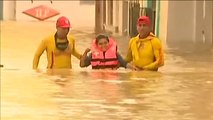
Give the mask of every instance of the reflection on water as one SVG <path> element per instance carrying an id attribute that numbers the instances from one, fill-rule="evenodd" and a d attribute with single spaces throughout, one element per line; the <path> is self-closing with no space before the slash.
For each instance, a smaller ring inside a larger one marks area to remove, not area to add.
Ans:
<path id="1" fill-rule="evenodd" d="M 0 41 L 6 44 L 1 48 L 2 53 L 1 60 L 1 64 L 4 64 L 4 68 L 1 68 L 1 119 L 4 120 L 213 120 L 213 77 L 212 54 L 208 55 L 197 56 L 193 54 L 187 54 L 187 57 L 183 54 L 177 55 L 178 50 L 173 51 L 169 49 L 166 56 L 166 65 L 158 72 L 138 72 L 122 69 L 122 68 L 117 71 L 95 70 L 88 68 L 80 69 L 78 65 L 78 60 L 73 59 L 74 70 L 46 70 L 42 69 L 39 72 L 31 71 L 32 53 L 36 47 L 23 47 L 25 42 L 32 46 L 39 41 L 35 41 L 31 43 L 22 36 L 19 37 L 20 43 L 14 43 L 7 32 L 7 28 L 3 28 L 3 39 Z M 73 33 L 78 37 L 79 41 L 76 41 L 80 51 L 84 50 L 86 45 L 90 43 L 91 36 L 79 35 L 73 29 Z M 46 59 L 45 56 L 41 60 L 41 69 Z M 119 42 L 119 46 L 124 47 L 124 42 Z M 120 49 L 121 53 L 127 52 Z M 120 38 L 118 41 L 125 40 Z M 8 33 L 15 32 L 11 30 Z M 193 61 L 187 58 L 193 58 Z M 16 33 L 17 36 L 21 33 Z"/>

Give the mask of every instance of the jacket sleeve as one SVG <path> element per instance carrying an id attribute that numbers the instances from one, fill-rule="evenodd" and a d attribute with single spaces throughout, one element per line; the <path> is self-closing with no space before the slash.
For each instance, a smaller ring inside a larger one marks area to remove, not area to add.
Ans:
<path id="1" fill-rule="evenodd" d="M 127 54 L 125 58 L 125 60 L 127 63 L 131 62 L 133 58 L 132 54 L 131 45 L 133 40 L 132 38 L 129 42 L 128 47 Z"/>
<path id="2" fill-rule="evenodd" d="M 117 53 L 117 57 L 121 67 L 127 68 L 126 67 L 127 63 L 119 53 Z"/>
<path id="3" fill-rule="evenodd" d="M 76 50 L 75 43 L 75 39 L 73 39 L 72 42 L 72 47 L 73 45 L 72 51 L 72 55 L 73 55 L 77 58 L 79 59 L 83 56 Z"/>
<path id="4" fill-rule="evenodd" d="M 164 59 L 162 47 L 161 43 L 159 39 L 155 38 L 155 39 L 151 41 L 154 53 L 155 61 L 152 63 L 148 65 L 143 67 L 143 69 L 148 70 L 155 70 L 159 68 L 161 65 L 162 67 L 164 63 Z"/>
<path id="5" fill-rule="evenodd" d="M 45 39 L 43 40 L 42 41 L 36 51 L 35 56 L 34 54 L 33 65 L 33 69 L 37 69 L 38 67 L 39 62 L 40 58 L 40 57 L 43 53 L 47 46 L 46 43 Z"/>

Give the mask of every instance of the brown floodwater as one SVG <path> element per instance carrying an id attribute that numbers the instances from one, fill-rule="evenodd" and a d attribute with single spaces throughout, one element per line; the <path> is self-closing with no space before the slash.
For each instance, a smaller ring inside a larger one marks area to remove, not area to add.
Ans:
<path id="1" fill-rule="evenodd" d="M 34 53 L 41 39 L 50 33 L 54 31 L 54 23 L 42 22 L 19 22 L 5 21 L 1 23 L 1 62 L 4 66 L 1 70 L 1 120 L 213 120 L 213 55 L 211 51 L 195 52 L 191 50 L 182 51 L 176 48 L 166 48 L 165 66 L 160 69 L 159 72 L 137 71 L 126 70 L 122 68 L 116 71 L 104 70 L 91 70 L 91 67 L 80 69 L 78 60 L 73 57 L 73 70 L 68 70 L 64 69 L 58 70 L 46 70 L 46 54 L 42 55 L 39 66 L 40 70 L 37 72 L 32 70 L 32 61 Z M 91 28 L 74 28 L 71 32 L 76 38 L 76 47 L 81 54 L 85 48 L 89 46 L 94 35 Z M 119 51 L 124 57 L 126 52 L 128 42 L 128 38 L 115 36 L 119 44 Z"/>

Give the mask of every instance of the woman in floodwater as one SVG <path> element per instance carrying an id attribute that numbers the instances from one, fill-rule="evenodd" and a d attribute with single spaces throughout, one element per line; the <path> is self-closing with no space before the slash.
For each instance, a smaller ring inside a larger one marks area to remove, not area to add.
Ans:
<path id="1" fill-rule="evenodd" d="M 85 51 L 80 61 L 80 67 L 88 67 L 90 64 L 92 67 L 92 69 L 116 69 L 120 67 L 122 67 L 132 69 L 133 69 L 134 71 L 135 67 L 131 65 L 131 64 L 124 61 L 122 57 L 118 52 L 117 50 L 117 46 L 116 41 L 111 38 L 108 37 L 108 36 L 101 34 L 102 35 L 98 35 L 95 40 L 92 41 L 91 53 L 87 56 L 87 53 L 91 51 L 90 50 L 88 47 Z"/>

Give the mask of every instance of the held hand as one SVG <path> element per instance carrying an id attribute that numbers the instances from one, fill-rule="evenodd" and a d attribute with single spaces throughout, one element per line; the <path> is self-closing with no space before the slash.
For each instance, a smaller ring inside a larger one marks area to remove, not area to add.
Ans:
<path id="1" fill-rule="evenodd" d="M 136 66 L 129 63 L 128 63 L 126 67 L 129 69 L 137 71 L 142 70 L 140 68 L 136 67 Z"/>

